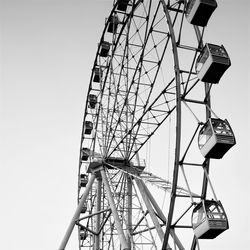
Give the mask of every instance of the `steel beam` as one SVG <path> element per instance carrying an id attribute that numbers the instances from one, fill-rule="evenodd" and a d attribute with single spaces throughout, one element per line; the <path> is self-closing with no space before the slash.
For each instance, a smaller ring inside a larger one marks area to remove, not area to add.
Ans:
<path id="1" fill-rule="evenodd" d="M 76 210 L 70 223 L 63 239 L 60 245 L 59 250 L 64 250 L 66 246 L 74 228 L 76 221 L 78 220 L 83 206 L 86 201 L 87 198 L 90 190 L 93 184 L 95 179 L 95 175 L 93 173 L 87 184 L 84 192 L 80 200 Z"/>
<path id="2" fill-rule="evenodd" d="M 133 232 L 132 225 L 132 193 L 132 182 L 131 178 L 129 174 L 127 174 L 127 206 L 127 213 L 128 229 L 128 236 L 127 238 L 130 249 L 133 242 L 132 237 L 132 230 Z"/>
<path id="3" fill-rule="evenodd" d="M 156 230 L 161 241 L 162 243 L 164 239 L 164 233 L 158 220 L 157 216 L 156 216 L 154 211 L 152 205 L 149 200 L 146 193 L 141 180 L 139 179 L 135 179 L 137 185 L 141 194 L 143 200 L 146 206 Z"/>
<path id="4" fill-rule="evenodd" d="M 96 213 L 95 231 L 98 232 L 99 232 L 100 228 L 100 213 L 98 213 L 101 209 L 101 187 L 102 183 L 101 178 L 97 178 L 97 190 L 96 207 Z M 100 234 L 98 234 L 94 236 L 94 250 L 100 250 Z"/>
<path id="5" fill-rule="evenodd" d="M 118 238 L 119 236 L 121 246 L 121 250 L 126 250 L 130 249 L 127 242 L 121 223 L 117 210 L 115 204 L 113 197 L 108 181 L 104 168 L 103 167 L 100 171 L 105 190 L 106 191 L 109 203 L 112 213 L 115 223 L 116 228 L 118 233 Z"/>

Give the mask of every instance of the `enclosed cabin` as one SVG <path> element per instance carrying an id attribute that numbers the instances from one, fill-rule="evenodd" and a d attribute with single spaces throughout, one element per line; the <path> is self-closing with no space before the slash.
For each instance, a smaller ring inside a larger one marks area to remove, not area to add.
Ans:
<path id="1" fill-rule="evenodd" d="M 230 67 L 231 63 L 230 59 L 223 45 L 220 46 L 218 45 L 207 43 L 203 48 L 200 54 L 197 59 L 196 64 L 196 70 L 197 76 L 201 81 L 205 82 L 214 83 L 218 83 L 220 79 L 226 70 Z"/>
<path id="2" fill-rule="evenodd" d="M 81 213 L 86 213 L 87 209 L 87 203 L 85 202 L 81 210 Z"/>
<path id="3" fill-rule="evenodd" d="M 117 10 L 124 11 L 124 13 L 127 9 L 127 5 L 128 7 L 129 0 L 118 0 L 117 3 L 118 1 Z"/>
<path id="4" fill-rule="evenodd" d="M 110 49 L 110 43 L 105 41 L 102 41 L 100 45 L 100 50 L 99 55 L 102 57 L 107 57 Z"/>
<path id="5" fill-rule="evenodd" d="M 98 66 L 94 68 L 94 71 L 93 82 L 99 82 L 97 83 L 101 82 L 102 75 L 102 71 L 100 67 L 98 67 Z"/>
<path id="6" fill-rule="evenodd" d="M 84 239 L 85 241 L 88 236 L 88 230 L 87 232 L 86 228 L 82 227 L 80 227 L 79 233 L 80 239 L 84 241 Z"/>
<path id="7" fill-rule="evenodd" d="M 192 225 L 196 238 L 201 239 L 212 239 L 216 237 L 223 232 L 229 228 L 227 217 L 223 207 L 220 201 L 210 200 L 203 200 L 203 201 L 197 204 L 194 209 L 192 215 Z"/>
<path id="8" fill-rule="evenodd" d="M 117 15 L 115 15 L 111 16 L 108 20 L 108 27 L 107 32 L 112 33 L 114 33 L 115 34 L 117 30 L 119 22 L 119 19 Z"/>
<path id="9" fill-rule="evenodd" d="M 94 109 L 97 103 L 97 96 L 92 94 L 91 93 L 88 97 L 88 103 L 90 108 L 93 109 Z"/>
<path id="10" fill-rule="evenodd" d="M 87 161 L 90 155 L 90 149 L 88 148 L 83 147 L 81 151 L 81 160 L 83 161 Z"/>
<path id="11" fill-rule="evenodd" d="M 84 128 L 84 134 L 89 134 L 87 135 L 91 134 L 91 133 L 93 129 L 93 123 L 90 121 L 85 121 Z"/>
<path id="12" fill-rule="evenodd" d="M 198 140 L 198 142 L 199 148 L 202 154 L 205 158 L 211 158 L 218 159 L 222 158 L 227 151 L 233 146 L 237 143 L 236 142 L 234 134 L 232 130 L 228 121 L 226 120 L 219 119 L 215 118 L 209 118 L 208 120 L 201 129 L 199 133 Z"/>
<path id="13" fill-rule="evenodd" d="M 189 22 L 194 25 L 201 26 L 203 27 L 206 26 L 212 14 L 217 7 L 217 2 L 214 0 L 189 0 L 187 4 L 186 11 L 186 17 L 188 21 Z"/>
<path id="14" fill-rule="evenodd" d="M 86 174 L 81 174 L 80 177 L 80 186 L 82 187 L 86 187 L 86 186 L 88 182 L 88 175 Z"/>

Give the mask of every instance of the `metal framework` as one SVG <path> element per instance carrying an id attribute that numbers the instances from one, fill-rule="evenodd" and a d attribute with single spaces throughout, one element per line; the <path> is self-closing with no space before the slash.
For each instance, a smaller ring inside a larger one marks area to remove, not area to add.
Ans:
<path id="1" fill-rule="evenodd" d="M 123 0 L 114 2 L 110 15 L 107 19 L 97 50 L 89 85 L 84 115 L 80 150 L 78 184 L 78 207 L 59 249 L 64 249 L 75 225 L 78 226 L 79 250 L 90 249 L 98 250 L 103 249 L 200 249 L 198 240 L 195 236 L 191 224 L 191 211 L 194 205 L 207 198 L 209 185 L 211 191 L 210 196 L 216 198 L 209 175 L 210 159 L 204 159 L 200 153 L 197 144 L 198 131 L 211 115 L 210 93 L 213 84 L 201 82 L 198 78 L 194 66 L 198 55 L 202 51 L 204 28 L 194 26 L 187 22 L 185 15 L 187 1 L 165 0 Z M 88 175 L 88 182 L 82 183 L 82 175 Z M 86 133 L 86 124 L 93 124 L 92 128 Z M 104 52 L 102 44 L 106 46 Z"/>

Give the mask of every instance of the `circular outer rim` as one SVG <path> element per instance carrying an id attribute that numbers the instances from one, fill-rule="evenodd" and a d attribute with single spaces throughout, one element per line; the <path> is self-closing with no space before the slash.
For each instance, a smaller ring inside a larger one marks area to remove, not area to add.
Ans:
<path id="1" fill-rule="evenodd" d="M 163 250 L 167 248 L 169 235 L 170 233 L 173 214 L 175 204 L 176 192 L 178 177 L 178 171 L 180 164 L 180 155 L 181 133 L 181 94 L 180 87 L 181 83 L 180 76 L 180 71 L 178 54 L 173 26 L 168 10 L 168 8 L 165 0 L 159 0 L 162 4 L 167 20 L 169 28 L 171 38 L 174 60 L 175 71 L 176 81 L 176 135 L 175 152 L 175 161 L 173 177 L 172 182 L 172 187 L 170 204 L 166 229 L 164 240 L 162 247 Z M 90 94 L 94 70 L 98 57 L 98 52 L 100 48 L 100 43 L 99 43 L 91 74 L 87 96 Z M 203 200 L 206 198 L 207 186 L 208 182 L 205 176 L 203 180 L 202 195 Z M 210 106 L 211 106 L 210 97 L 208 93 L 207 97 L 207 101 L 206 116 L 207 118 L 211 117 Z M 202 35 L 201 35 L 198 27 L 194 26 L 195 31 L 197 36 L 197 40 L 201 42 L 202 47 Z M 81 154 L 79 157 L 79 165 L 78 184 L 78 188 L 80 183 Z M 85 105 L 83 124 L 84 125 L 86 114 L 87 112 L 88 100 L 87 98 Z M 108 24 L 106 23 L 100 41 L 103 41 L 104 36 L 106 32 Z M 109 19 L 113 14 L 117 6 L 117 2 L 113 7 L 113 8 L 109 16 Z M 205 83 L 205 92 L 209 93 L 209 84 Z M 81 140 L 81 146 L 84 136 L 84 128 L 83 126 Z M 193 242 L 192 249 L 195 249 L 196 243 L 195 236 Z M 207 172 L 209 169 L 209 159 L 207 159 L 206 164 Z M 78 189 L 78 195 L 79 193 L 79 187 Z M 186 5 L 186 0 L 184 1 Z M 138 2 L 139 5 L 140 0 Z M 79 196 L 78 199 L 79 202 Z"/>

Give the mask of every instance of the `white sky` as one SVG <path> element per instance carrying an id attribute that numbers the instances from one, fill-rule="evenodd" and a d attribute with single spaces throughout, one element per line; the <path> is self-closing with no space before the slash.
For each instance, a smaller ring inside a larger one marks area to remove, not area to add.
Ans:
<path id="1" fill-rule="evenodd" d="M 112 0 L 0 0 L 0 20 L 1 28 L 0 45 L 1 123 L 1 130 L 0 219 L 0 249 L 34 250 L 57 249 L 74 211 L 76 202 L 78 157 L 80 142 L 81 126 L 87 89 L 91 70 L 96 50 L 104 25 L 104 21 L 111 9 Z M 205 37 L 214 43 L 224 44 L 231 58 L 232 65 L 214 92 L 212 97 L 217 113 L 230 121 L 236 136 L 237 144 L 223 160 L 218 167 L 218 172 L 214 171 L 213 181 L 229 217 L 230 229 L 209 245 L 214 250 L 248 250 L 250 242 L 249 217 L 250 206 L 248 190 L 250 189 L 249 180 L 249 160 L 250 96 L 250 52 L 249 48 L 250 40 L 250 5 L 248 0 L 217 0 L 218 8 L 210 21 Z M 78 245 L 75 235 L 69 248 Z"/>

